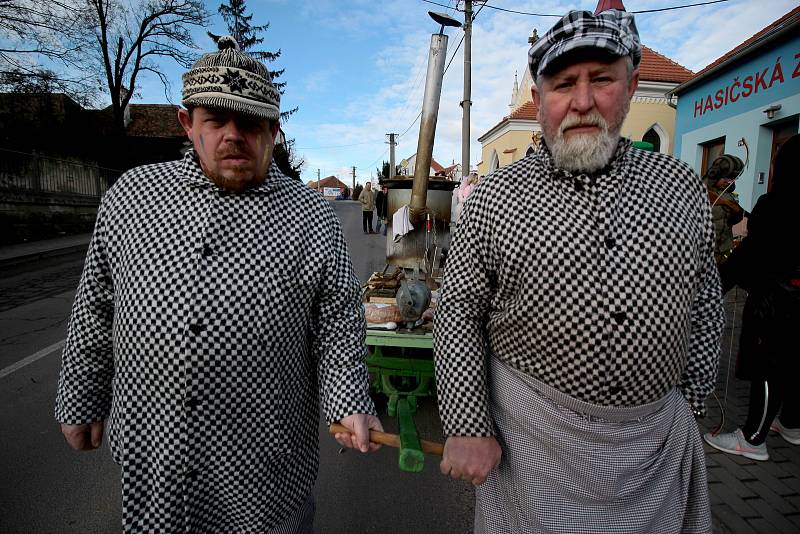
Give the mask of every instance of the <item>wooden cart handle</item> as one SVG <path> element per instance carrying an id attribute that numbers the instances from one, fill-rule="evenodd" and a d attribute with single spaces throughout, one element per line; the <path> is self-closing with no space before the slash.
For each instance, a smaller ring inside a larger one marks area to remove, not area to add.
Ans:
<path id="1" fill-rule="evenodd" d="M 370 441 L 376 443 L 389 446 L 396 448 L 400 448 L 400 436 L 397 434 L 387 433 L 374 430 L 370 430 Z M 444 445 L 442 443 L 424 440 L 420 439 L 421 448 L 424 453 L 442 457 Z M 341 433 L 352 433 L 349 429 L 338 423 L 332 423 L 329 428 L 330 434 Z"/>

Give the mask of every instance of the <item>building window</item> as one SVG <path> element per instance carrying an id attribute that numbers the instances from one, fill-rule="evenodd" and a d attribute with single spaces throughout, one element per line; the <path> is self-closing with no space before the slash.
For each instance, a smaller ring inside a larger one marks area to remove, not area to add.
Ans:
<path id="1" fill-rule="evenodd" d="M 722 137 L 708 142 L 701 145 L 703 150 L 703 155 L 701 167 L 701 176 L 704 176 L 715 159 L 724 154 L 725 144 L 725 137 Z"/>
<path id="2" fill-rule="evenodd" d="M 489 171 L 490 172 L 491 172 L 499 168 L 499 158 L 496 151 L 494 149 L 490 160 Z"/>
<path id="3" fill-rule="evenodd" d="M 642 138 L 642 142 L 647 142 L 653 145 L 653 152 L 661 152 L 661 139 L 658 133 L 652 128 L 647 130 Z"/>

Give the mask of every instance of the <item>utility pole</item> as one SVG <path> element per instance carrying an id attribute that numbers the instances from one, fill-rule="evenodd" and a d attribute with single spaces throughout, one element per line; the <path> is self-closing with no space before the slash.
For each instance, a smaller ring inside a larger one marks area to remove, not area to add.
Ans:
<path id="1" fill-rule="evenodd" d="M 317 169 L 317 190 L 319 193 L 320 189 L 320 169 Z"/>
<path id="2" fill-rule="evenodd" d="M 396 139 L 397 133 L 390 133 L 386 134 L 389 138 L 388 144 L 390 145 L 390 155 L 389 170 L 389 174 L 388 178 L 392 180 L 395 176 L 395 145 L 397 144 Z"/>
<path id="3" fill-rule="evenodd" d="M 465 22 L 463 26 L 464 32 L 464 82 L 462 108 L 462 176 L 468 176 L 470 171 L 470 118 L 471 96 L 471 39 L 472 17 L 472 0 L 465 0 Z"/>
<path id="4" fill-rule="evenodd" d="M 352 178 L 353 190 L 355 190 L 356 184 L 356 166 L 353 166 L 352 169 Z"/>

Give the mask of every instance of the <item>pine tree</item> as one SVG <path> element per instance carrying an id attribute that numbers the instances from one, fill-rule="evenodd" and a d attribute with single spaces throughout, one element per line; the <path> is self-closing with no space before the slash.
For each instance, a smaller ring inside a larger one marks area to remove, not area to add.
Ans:
<path id="1" fill-rule="evenodd" d="M 253 14 L 246 14 L 246 0 L 227 0 L 227 3 L 220 4 L 218 11 L 225 22 L 229 33 L 237 42 L 241 50 L 266 63 L 270 63 L 278 59 L 281 54 L 281 48 L 274 52 L 252 49 L 264 42 L 264 38 L 257 36 L 269 28 L 270 23 L 259 25 L 252 25 Z M 273 82 L 277 90 L 283 95 L 286 82 L 275 81 L 283 74 L 285 69 L 270 70 Z M 284 124 L 290 115 L 295 113 L 299 108 L 295 108 L 281 112 L 281 120 Z"/>

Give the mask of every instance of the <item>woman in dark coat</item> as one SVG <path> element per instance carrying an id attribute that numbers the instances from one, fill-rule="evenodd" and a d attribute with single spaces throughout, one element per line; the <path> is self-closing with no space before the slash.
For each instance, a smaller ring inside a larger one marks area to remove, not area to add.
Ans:
<path id="1" fill-rule="evenodd" d="M 758 460 L 767 460 L 769 456 L 765 441 L 770 429 L 776 431 L 787 441 L 796 445 L 800 444 L 800 388 L 797 379 L 800 368 L 800 347 L 796 333 L 800 325 L 800 217 L 797 205 L 800 198 L 800 134 L 792 137 L 781 146 L 774 163 L 772 190 L 759 198 L 748 220 L 748 235 L 720 269 L 724 293 L 737 284 L 749 292 L 744 308 L 736 374 L 737 378 L 752 381 L 748 414 L 744 426 L 729 434 L 705 434 L 704 439 L 712 446 L 722 451 Z"/>

